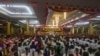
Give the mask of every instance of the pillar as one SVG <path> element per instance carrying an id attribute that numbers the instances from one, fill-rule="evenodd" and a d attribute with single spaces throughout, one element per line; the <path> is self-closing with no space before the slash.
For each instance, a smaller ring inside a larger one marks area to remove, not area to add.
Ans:
<path id="1" fill-rule="evenodd" d="M 93 35 L 93 30 L 94 32 L 93 28 L 92 23 L 89 24 L 88 33 L 89 35 Z"/>
<path id="2" fill-rule="evenodd" d="M 75 32 L 75 30 L 73 26 L 71 32 L 72 30 L 72 34 L 76 33 Z"/>
<path id="3" fill-rule="evenodd" d="M 20 27 L 20 34 L 24 33 L 23 32 L 22 27 Z"/>
<path id="4" fill-rule="evenodd" d="M 84 34 L 85 27 L 83 25 L 82 30 L 82 34 Z"/>
<path id="5" fill-rule="evenodd" d="M 29 20 L 27 20 L 26 25 L 26 35 L 30 35 L 29 23 Z"/>
<path id="6" fill-rule="evenodd" d="M 10 28 L 11 30 L 11 23 L 9 22 L 7 22 L 7 35 L 10 35 L 11 34 L 10 30 L 11 32 Z"/>
<path id="7" fill-rule="evenodd" d="M 76 32 L 78 35 L 78 31 L 79 31 L 77 26 L 76 28 Z"/>
<path id="8" fill-rule="evenodd" d="M 11 34 L 14 34 L 14 29 L 15 28 L 11 27 Z"/>
<path id="9" fill-rule="evenodd" d="M 55 17 L 56 27 L 58 27 L 59 23 L 59 15 L 56 15 Z"/>
<path id="10" fill-rule="evenodd" d="M 36 31 L 36 28 L 34 24 L 33 28 L 33 32 L 35 35 Z"/>

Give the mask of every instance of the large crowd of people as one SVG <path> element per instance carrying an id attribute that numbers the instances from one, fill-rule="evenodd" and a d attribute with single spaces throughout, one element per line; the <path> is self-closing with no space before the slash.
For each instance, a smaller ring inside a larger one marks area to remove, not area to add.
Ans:
<path id="1" fill-rule="evenodd" d="M 0 56 L 100 56 L 100 39 L 91 38 L 87 37 L 74 37 L 74 38 L 66 36 L 50 36 L 47 35 L 43 36 L 34 36 L 26 38 L 27 37 L 10 37 L 6 38 L 0 37 Z"/>

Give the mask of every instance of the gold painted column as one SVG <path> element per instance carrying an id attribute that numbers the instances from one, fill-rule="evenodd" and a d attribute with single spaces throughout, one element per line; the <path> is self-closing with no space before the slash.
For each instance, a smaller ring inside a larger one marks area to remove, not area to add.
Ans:
<path id="1" fill-rule="evenodd" d="M 72 30 L 72 34 L 76 33 L 75 32 L 75 30 L 73 26 L 71 32 Z"/>
<path id="2" fill-rule="evenodd" d="M 56 15 L 55 17 L 56 27 L 58 27 L 59 23 L 59 15 Z"/>
<path id="3" fill-rule="evenodd" d="M 78 30 L 79 31 L 77 26 L 76 29 L 76 34 L 78 34 Z"/>
<path id="4" fill-rule="evenodd" d="M 11 23 L 9 22 L 7 22 L 7 35 L 10 35 L 11 34 L 10 30 L 11 32 L 10 28 L 11 30 Z"/>
<path id="5" fill-rule="evenodd" d="M 15 28 L 11 27 L 11 34 L 14 34 L 14 29 Z"/>
<path id="6" fill-rule="evenodd" d="M 83 25 L 82 30 L 82 34 L 84 34 L 85 27 Z"/>
<path id="7" fill-rule="evenodd" d="M 89 25 L 88 33 L 89 35 L 93 35 L 93 30 L 94 32 L 93 27 L 91 22 Z"/>
<path id="8" fill-rule="evenodd" d="M 20 27 L 20 34 L 24 33 L 23 32 L 22 27 Z"/>
<path id="9" fill-rule="evenodd" d="M 27 20 L 26 25 L 26 35 L 30 35 L 29 23 L 29 20 Z"/>
<path id="10" fill-rule="evenodd" d="M 36 28 L 34 24 L 33 28 L 33 32 L 35 35 L 36 31 Z"/>

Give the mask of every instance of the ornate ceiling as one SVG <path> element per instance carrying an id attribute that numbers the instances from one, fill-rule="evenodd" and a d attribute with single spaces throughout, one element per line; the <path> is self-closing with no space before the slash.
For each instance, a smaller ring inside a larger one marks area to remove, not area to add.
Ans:
<path id="1" fill-rule="evenodd" d="M 26 4 L 31 7 L 32 7 L 33 10 L 34 8 L 35 13 L 37 17 L 38 18 L 30 18 L 33 19 L 38 19 L 39 20 L 41 24 L 45 24 L 47 19 L 48 12 L 48 8 L 53 9 L 51 10 L 62 12 L 63 11 L 67 11 L 67 12 L 75 10 L 79 10 L 83 12 L 91 14 L 98 13 L 100 12 L 100 0 L 0 0 L 1 5 L 2 3 L 5 4 Z M 22 19 L 22 18 L 18 18 L 18 19 Z M 27 19 L 25 18 L 23 18 L 23 19 Z M 2 17 L 1 14 L 0 16 Z M 17 18 L 15 18 L 16 19 L 17 21 Z M 6 16 L 5 18 L 7 18 Z"/>

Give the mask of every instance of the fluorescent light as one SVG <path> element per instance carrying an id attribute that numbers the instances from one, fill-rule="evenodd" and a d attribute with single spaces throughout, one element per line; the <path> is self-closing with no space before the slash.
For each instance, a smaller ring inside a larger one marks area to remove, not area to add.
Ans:
<path id="1" fill-rule="evenodd" d="M 52 28 L 58 28 L 58 26 L 56 25 L 47 25 L 47 27 Z"/>
<path id="2" fill-rule="evenodd" d="M 72 27 L 72 25 L 68 25 L 65 27 L 70 28 Z"/>
<path id="3" fill-rule="evenodd" d="M 72 22 L 75 20 L 73 19 L 71 20 L 69 21 Z"/>
<path id="4" fill-rule="evenodd" d="M 67 24 L 74 21 L 74 19 L 70 20 L 66 22 L 63 24 L 61 25 Z"/>
<path id="5" fill-rule="evenodd" d="M 91 19 L 89 20 L 99 20 L 100 22 L 100 18 L 93 18 Z"/>
<path id="6" fill-rule="evenodd" d="M 29 24 L 34 25 L 40 24 L 39 23 L 39 21 L 37 20 L 29 20 Z M 21 22 L 25 24 L 26 24 L 27 21 L 25 20 L 18 20 Z"/>
<path id="7" fill-rule="evenodd" d="M 1 9 L 6 12 L 10 14 L 23 14 L 27 15 L 25 14 L 32 15 L 33 14 L 31 10 L 28 6 L 24 5 L 14 5 L 8 4 L 10 5 L 0 4 L 0 9 Z M 7 8 L 6 10 L 7 7 L 16 8 L 22 8 L 27 10 L 28 11 L 23 13 L 19 12 L 15 12 L 9 11 Z"/>
<path id="8" fill-rule="evenodd" d="M 36 25 L 36 27 L 40 27 L 42 25 Z"/>
<path id="9" fill-rule="evenodd" d="M 54 26 L 58 26 L 56 25 L 46 25 L 51 27 Z"/>
<path id="10" fill-rule="evenodd" d="M 97 25 L 92 26 L 95 27 L 99 25 Z"/>
<path id="11" fill-rule="evenodd" d="M 54 26 L 52 25 L 46 25 L 49 26 Z"/>
<path id="12" fill-rule="evenodd" d="M 14 24 L 17 26 L 19 26 L 19 24 Z"/>
<path id="13" fill-rule="evenodd" d="M 82 18 L 88 15 L 89 14 L 82 14 L 81 17 L 77 17 L 74 19 L 68 21 L 62 24 L 62 25 L 70 23 L 74 21 Z"/>
<path id="14" fill-rule="evenodd" d="M 74 25 L 85 25 L 89 24 L 89 22 L 78 22 Z"/>
<path id="15" fill-rule="evenodd" d="M 80 11 L 77 13 L 82 13 Z"/>
<path id="16" fill-rule="evenodd" d="M 68 21 L 62 24 L 63 25 L 70 23 L 70 21 Z"/>
<path id="17" fill-rule="evenodd" d="M 25 24 L 26 22 L 26 20 L 19 20 L 20 22 Z"/>
<path id="18" fill-rule="evenodd" d="M 82 17 L 80 18 L 87 16 L 89 14 L 84 14 L 80 16 Z"/>
<path id="19" fill-rule="evenodd" d="M 74 19 L 77 20 L 81 18 L 77 17 Z"/>
<path id="20" fill-rule="evenodd" d="M 100 19 L 100 16 L 96 16 L 99 17 Z"/>
<path id="21" fill-rule="evenodd" d="M 28 26 L 35 27 L 40 27 L 42 25 L 30 25 Z"/>
<path id="22" fill-rule="evenodd" d="M 70 21 L 66 22 L 68 23 L 72 22 Z"/>
<path id="23" fill-rule="evenodd" d="M 4 25 L 2 24 L 0 24 L 0 25 Z"/>
<path id="24" fill-rule="evenodd" d="M 37 20 L 30 20 L 29 24 L 39 24 L 39 21 Z"/>
<path id="25" fill-rule="evenodd" d="M 15 16 L 10 15 L 10 17 L 12 17 L 16 18 L 14 17 L 19 18 L 37 18 L 37 16 L 27 15 L 13 15 Z"/>

